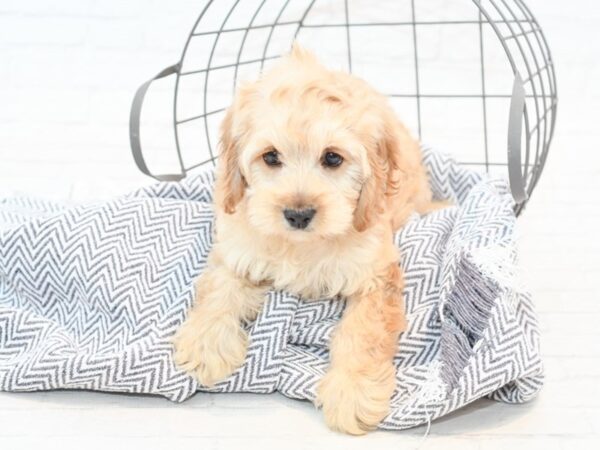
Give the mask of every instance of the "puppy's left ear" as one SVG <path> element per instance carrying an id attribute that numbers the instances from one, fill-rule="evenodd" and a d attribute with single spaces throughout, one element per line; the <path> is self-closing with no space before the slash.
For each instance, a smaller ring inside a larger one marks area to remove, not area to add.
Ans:
<path id="1" fill-rule="evenodd" d="M 354 228 L 358 231 L 364 231 L 374 223 L 386 207 L 387 197 L 393 196 L 398 191 L 402 174 L 401 167 L 402 147 L 404 139 L 403 133 L 407 133 L 393 113 L 386 111 L 383 115 L 383 129 L 374 145 L 367 149 L 367 155 L 371 174 L 364 183 L 354 212 L 353 221 Z"/>
<path id="2" fill-rule="evenodd" d="M 219 172 L 217 181 L 216 198 L 217 203 L 226 213 L 230 214 L 234 213 L 237 205 L 243 197 L 246 186 L 246 182 L 240 170 L 239 163 L 239 153 L 237 140 L 233 132 L 233 117 L 236 106 L 234 103 L 228 110 L 221 126 L 220 152 L 219 165 Z"/>

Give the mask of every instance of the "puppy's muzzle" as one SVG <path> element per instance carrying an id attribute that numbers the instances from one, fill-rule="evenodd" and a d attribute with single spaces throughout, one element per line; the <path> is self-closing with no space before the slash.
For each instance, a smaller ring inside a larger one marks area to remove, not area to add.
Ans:
<path id="1" fill-rule="evenodd" d="M 287 221 L 293 228 L 300 229 L 305 229 L 310 223 L 314 216 L 316 212 L 315 208 L 299 209 L 285 209 L 283 212 L 284 216 Z"/>

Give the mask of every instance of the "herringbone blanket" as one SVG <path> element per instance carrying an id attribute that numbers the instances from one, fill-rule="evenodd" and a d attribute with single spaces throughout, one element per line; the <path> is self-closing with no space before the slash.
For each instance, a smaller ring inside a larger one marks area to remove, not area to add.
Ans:
<path id="1" fill-rule="evenodd" d="M 61 388 L 156 394 L 181 402 L 203 388 L 173 365 L 170 339 L 192 303 L 192 282 L 204 268 L 211 243 L 213 213 L 211 208 L 213 175 L 210 170 L 179 183 L 160 183 L 107 203 L 70 207 L 19 198 L 0 201 L 0 389 L 6 391 L 35 391 Z M 514 279 L 515 247 L 513 206 L 505 184 L 467 170 L 441 154 L 425 148 L 425 158 L 435 196 L 453 200 L 456 205 L 422 217 L 414 216 L 395 238 L 401 252 L 406 281 L 405 297 L 409 328 L 400 338 L 396 355 L 397 389 L 392 399 L 392 411 L 380 426 L 387 429 L 401 429 L 428 422 L 485 395 L 504 402 L 523 402 L 535 396 L 543 383 L 537 324 L 530 297 Z M 344 308 L 344 301 L 300 299 L 285 292 L 270 292 L 263 311 L 249 329 L 251 343 L 245 365 L 212 391 L 279 392 L 293 398 L 314 400 L 316 384 L 328 366 L 328 340 Z"/>

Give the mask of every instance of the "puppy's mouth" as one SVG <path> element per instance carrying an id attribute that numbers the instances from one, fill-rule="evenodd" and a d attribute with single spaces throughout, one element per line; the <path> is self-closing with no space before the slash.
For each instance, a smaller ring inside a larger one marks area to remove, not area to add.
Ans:
<path id="1" fill-rule="evenodd" d="M 317 213 L 317 209 L 310 207 L 303 207 L 299 208 L 284 208 L 282 212 L 284 219 L 288 225 L 289 229 L 296 231 L 310 231 L 312 227 L 311 226 L 314 218 Z"/>

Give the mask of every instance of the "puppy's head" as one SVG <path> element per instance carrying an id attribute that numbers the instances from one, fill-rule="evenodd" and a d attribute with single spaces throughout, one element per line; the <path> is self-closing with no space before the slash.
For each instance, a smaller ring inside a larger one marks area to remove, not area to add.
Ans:
<path id="1" fill-rule="evenodd" d="M 397 188 L 400 152 L 398 148 L 397 121 L 385 98 L 371 89 L 366 83 L 347 74 L 326 69 L 309 53 L 295 46 L 291 53 L 257 81 L 240 88 L 222 124 L 220 169 L 217 188 L 217 205 L 228 214 L 239 211 L 258 233 L 281 235 L 293 240 L 305 240 L 315 236 L 328 237 L 345 234 L 353 229 L 362 231 L 369 227 L 385 207 L 385 197 Z"/>

